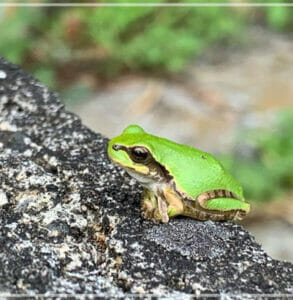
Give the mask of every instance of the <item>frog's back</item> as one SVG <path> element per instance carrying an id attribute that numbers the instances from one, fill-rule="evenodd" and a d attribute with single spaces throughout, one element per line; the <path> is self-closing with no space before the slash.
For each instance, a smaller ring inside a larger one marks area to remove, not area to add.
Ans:
<path id="1" fill-rule="evenodd" d="M 208 191 L 224 189 L 231 192 L 241 199 L 243 199 L 242 189 L 238 182 L 236 181 L 222 165 L 219 161 L 210 154 L 191 147 L 173 142 L 168 139 L 152 136 L 149 140 L 146 135 L 144 141 L 151 148 L 156 160 L 163 165 L 174 179 L 177 189 L 194 199 L 201 194 Z M 153 143 L 154 139 L 156 141 L 155 146 Z"/>

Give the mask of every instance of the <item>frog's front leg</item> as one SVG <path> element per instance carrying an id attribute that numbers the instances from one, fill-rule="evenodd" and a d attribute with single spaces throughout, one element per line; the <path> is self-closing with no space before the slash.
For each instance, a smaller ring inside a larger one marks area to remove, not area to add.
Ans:
<path id="1" fill-rule="evenodd" d="M 167 207 L 166 201 L 163 198 L 159 197 L 158 198 L 158 208 L 157 212 L 155 209 L 155 219 L 157 215 L 159 219 L 159 220 L 164 223 L 167 223 L 169 220 L 168 212 Z"/>
<path id="2" fill-rule="evenodd" d="M 161 222 L 166 223 L 170 220 L 169 219 L 167 211 L 167 205 L 164 199 L 156 195 L 151 191 L 147 189 L 143 189 L 142 200 L 142 214 L 144 218 L 150 219 L 154 221 L 155 222 Z"/>
<path id="3" fill-rule="evenodd" d="M 143 189 L 141 207 L 142 211 L 142 215 L 144 218 L 151 219 L 153 218 L 153 215 L 156 208 L 157 210 L 157 198 L 154 193 L 149 190 L 145 189 Z"/>

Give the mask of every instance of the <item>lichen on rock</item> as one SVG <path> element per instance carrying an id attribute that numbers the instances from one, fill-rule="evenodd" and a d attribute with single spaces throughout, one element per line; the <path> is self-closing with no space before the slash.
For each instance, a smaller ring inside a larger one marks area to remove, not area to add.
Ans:
<path id="1" fill-rule="evenodd" d="M 168 224 L 156 225 L 140 217 L 140 198 L 141 188 L 120 169 L 111 165 L 106 153 L 107 139 L 83 126 L 78 117 L 66 111 L 56 95 L 16 66 L 0 59 L 0 71 L 6 76 L 0 76 L 0 241 L 0 293 L 43 293 L 50 294 L 77 293 L 113 295 L 124 297 L 128 293 L 147 293 L 159 296 L 168 294 L 175 299 L 178 295 L 216 293 L 223 294 L 254 293 L 293 293 L 293 266 L 289 263 L 276 261 L 267 256 L 251 236 L 238 225 L 228 222 L 203 222 L 181 217 L 171 220 Z"/>

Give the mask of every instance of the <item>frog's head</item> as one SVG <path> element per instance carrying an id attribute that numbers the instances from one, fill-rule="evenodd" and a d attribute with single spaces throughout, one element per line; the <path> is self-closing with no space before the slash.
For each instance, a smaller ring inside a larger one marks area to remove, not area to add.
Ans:
<path id="1" fill-rule="evenodd" d="M 110 140 L 108 147 L 108 155 L 113 162 L 119 165 L 129 171 L 141 174 L 142 175 L 146 175 L 150 173 L 149 165 L 153 160 L 150 149 L 147 143 L 148 137 L 149 136 L 140 126 L 136 125 L 130 125 L 125 128 L 122 134 Z"/>

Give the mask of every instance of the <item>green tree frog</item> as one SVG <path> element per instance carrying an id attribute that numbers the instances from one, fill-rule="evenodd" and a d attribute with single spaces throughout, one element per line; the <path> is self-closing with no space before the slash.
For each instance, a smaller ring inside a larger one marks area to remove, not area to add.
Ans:
<path id="1" fill-rule="evenodd" d="M 250 211 L 250 204 L 244 201 L 242 187 L 212 155 L 189 146 L 177 143 L 164 138 L 149 134 L 137 125 L 129 125 L 122 134 L 110 140 L 108 147 L 108 155 L 113 162 L 123 168 L 144 187 L 142 198 L 142 216 L 157 222 L 167 223 L 170 218 L 179 215 L 183 215 L 201 220 L 235 220 L 242 219 Z"/>

